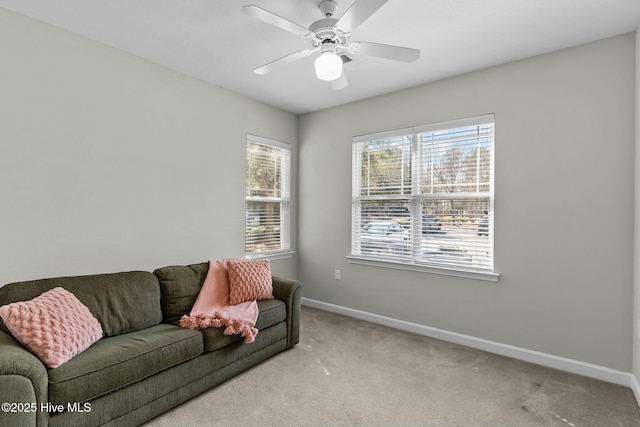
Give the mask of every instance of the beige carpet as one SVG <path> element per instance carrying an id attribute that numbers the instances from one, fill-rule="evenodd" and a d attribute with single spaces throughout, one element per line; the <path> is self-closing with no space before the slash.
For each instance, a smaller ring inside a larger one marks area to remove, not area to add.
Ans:
<path id="1" fill-rule="evenodd" d="M 146 424 L 147 427 L 256 426 L 574 426 L 640 426 L 640 410 L 630 389 L 457 345 L 310 308 L 302 307 L 301 340 L 296 347 L 277 356 Z"/>

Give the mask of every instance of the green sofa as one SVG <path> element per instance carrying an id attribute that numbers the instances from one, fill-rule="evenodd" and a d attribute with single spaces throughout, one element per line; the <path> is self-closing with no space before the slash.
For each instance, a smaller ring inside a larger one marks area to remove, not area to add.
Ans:
<path id="1" fill-rule="evenodd" d="M 161 267 L 153 272 L 136 271 L 84 276 L 55 278 L 13 283 L 0 287 L 0 306 L 12 302 L 29 300 L 48 290 L 60 286 L 71 292 L 88 308 L 102 326 L 103 338 L 58 368 L 48 369 L 16 340 L 0 320 L 0 426 L 135 426 L 143 423 L 298 343 L 301 287 L 297 281 L 273 277 L 274 300 L 259 301 L 258 334 L 255 342 L 247 345 L 239 335 L 225 336 L 222 328 L 211 328 L 201 331 L 178 327 L 180 317 L 190 312 L 208 271 L 208 262 L 184 266 Z"/>

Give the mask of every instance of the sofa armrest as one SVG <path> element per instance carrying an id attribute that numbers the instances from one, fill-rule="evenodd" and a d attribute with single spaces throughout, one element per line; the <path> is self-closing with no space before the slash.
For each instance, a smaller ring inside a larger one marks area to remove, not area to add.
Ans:
<path id="1" fill-rule="evenodd" d="M 284 301 L 286 305 L 288 328 L 288 348 L 291 348 L 299 342 L 300 316 L 300 311 L 301 291 L 302 287 L 299 281 L 273 276 L 272 278 L 274 298 Z"/>
<path id="2" fill-rule="evenodd" d="M 28 351 L 10 335 L 0 330 L 0 403 L 3 407 L 0 411 L 0 426 L 47 426 L 49 414 L 46 410 L 48 379 L 47 371 L 42 362 Z M 43 411 L 42 404 L 46 405 Z"/>

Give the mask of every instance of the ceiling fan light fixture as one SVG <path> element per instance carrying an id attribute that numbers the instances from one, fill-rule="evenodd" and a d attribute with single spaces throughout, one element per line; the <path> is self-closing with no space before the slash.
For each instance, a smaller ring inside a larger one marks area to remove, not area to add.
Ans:
<path id="1" fill-rule="evenodd" d="M 324 51 L 314 62 L 316 74 L 319 80 L 328 81 L 337 80 L 342 74 L 343 61 L 334 51 Z"/>

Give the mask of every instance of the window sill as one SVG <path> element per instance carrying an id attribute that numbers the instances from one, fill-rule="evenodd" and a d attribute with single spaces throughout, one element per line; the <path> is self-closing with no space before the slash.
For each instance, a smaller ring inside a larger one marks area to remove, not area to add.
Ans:
<path id="1" fill-rule="evenodd" d="M 245 258 L 250 259 L 267 259 L 271 261 L 292 258 L 296 252 L 290 251 L 283 251 L 281 252 L 271 252 L 259 253 L 245 254 Z"/>
<path id="2" fill-rule="evenodd" d="M 446 268 L 412 264 L 367 258 L 353 255 L 346 256 L 349 263 L 372 266 L 378 267 L 389 268 L 427 273 L 444 275 L 495 282 L 499 281 L 500 275 L 497 273 L 471 270 L 451 269 Z"/>

